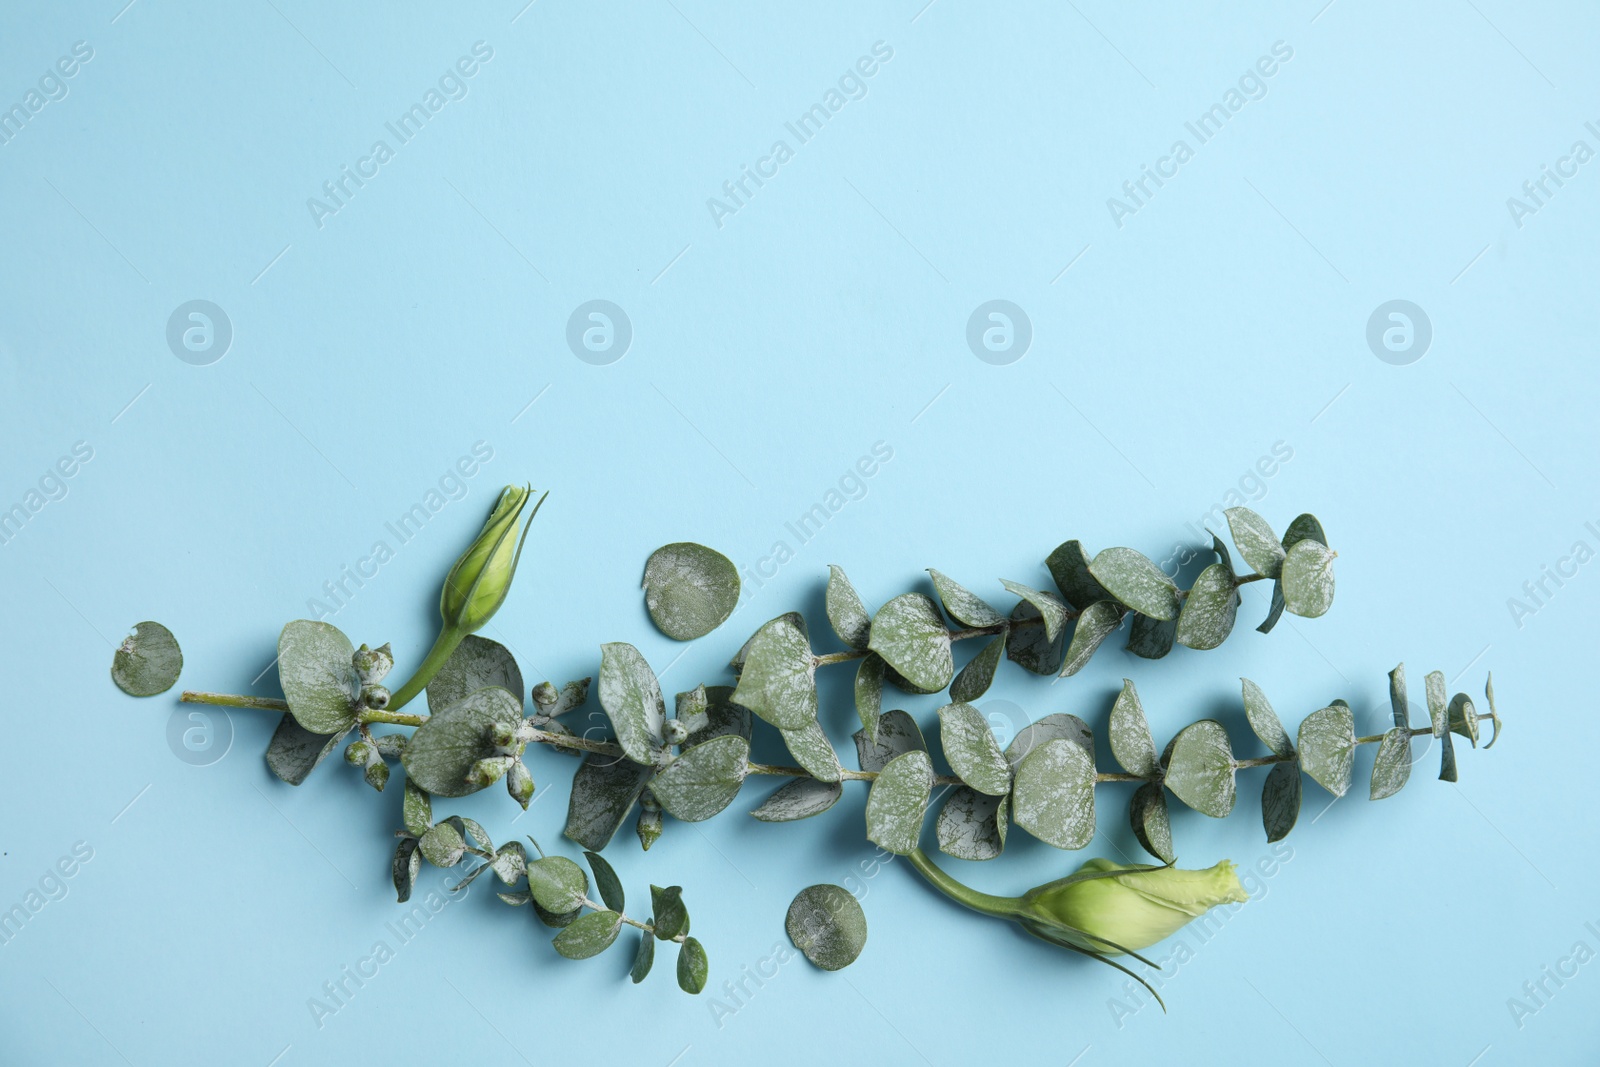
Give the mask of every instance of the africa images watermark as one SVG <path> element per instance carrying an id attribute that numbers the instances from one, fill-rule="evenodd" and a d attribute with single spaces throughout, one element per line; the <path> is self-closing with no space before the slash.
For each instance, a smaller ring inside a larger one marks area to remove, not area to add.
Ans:
<path id="1" fill-rule="evenodd" d="M 377 177 L 382 166 L 396 157 L 398 148 L 409 143 L 447 103 L 463 101 L 469 93 L 469 82 L 494 56 L 494 48 L 480 39 L 471 46 L 470 55 L 463 55 L 426 90 L 421 99 L 384 126 L 396 143 L 380 138 L 372 144 L 367 154 L 357 159 L 353 170 L 349 164 L 341 164 L 338 176 L 322 184 L 323 199 L 314 196 L 307 199 L 306 206 L 318 230 L 324 229 L 326 219 L 341 211 L 368 182 Z"/>
<path id="2" fill-rule="evenodd" d="M 1596 952 L 1586 939 L 1580 939 L 1573 944 L 1568 953 L 1549 964 L 1541 965 L 1538 976 L 1523 983 L 1521 996 L 1508 997 L 1506 1004 L 1512 1020 L 1520 1031 L 1525 1027 L 1527 1018 L 1534 1016 L 1550 1005 L 1553 999 L 1567 983 L 1578 976 L 1580 968 L 1596 957 Z M 1600 930 L 1594 922 L 1586 922 L 1583 929 L 1600 943 Z"/>
<path id="3" fill-rule="evenodd" d="M 80 440 L 73 444 L 69 455 L 63 455 L 42 473 L 35 485 L 28 488 L 18 502 L 7 507 L 0 502 L 0 545 L 8 545 L 18 536 L 29 521 L 50 503 L 65 499 L 70 490 L 68 482 L 95 456 L 93 447 L 86 441 Z"/>
<path id="4" fill-rule="evenodd" d="M 1178 175 L 1182 166 L 1194 158 L 1197 149 L 1219 134 L 1232 117 L 1242 111 L 1248 102 L 1262 100 L 1268 93 L 1268 82 L 1294 55 L 1293 48 L 1280 39 L 1272 44 L 1269 55 L 1263 55 L 1239 77 L 1235 86 L 1228 87 L 1221 96 L 1221 100 L 1200 113 L 1194 120 L 1185 122 L 1185 128 L 1195 141 L 1194 147 L 1183 137 L 1174 141 L 1167 154 L 1158 158 L 1153 165 L 1142 163 L 1139 176 L 1122 183 L 1122 197 L 1108 197 L 1107 206 L 1112 221 L 1120 231 L 1125 225 L 1125 218 L 1136 214 L 1151 201 L 1164 184 Z"/>
<path id="5" fill-rule="evenodd" d="M 777 177 L 781 167 L 795 157 L 797 147 L 805 145 L 823 129 L 833 116 L 839 114 L 850 100 L 862 100 L 868 95 L 868 80 L 894 57 L 894 48 L 880 39 L 872 44 L 869 55 L 862 55 L 824 92 L 820 101 L 812 104 L 793 120 L 783 124 L 794 140 L 793 147 L 786 138 L 774 141 L 766 154 L 756 159 L 752 165 L 741 165 L 739 176 L 723 182 L 722 197 L 707 198 L 706 205 L 712 220 L 720 231 L 725 224 L 724 219 L 735 214 L 750 202 L 767 181 Z"/>
<path id="6" fill-rule="evenodd" d="M 1523 597 L 1508 597 L 1506 604 L 1512 620 L 1520 631 L 1525 625 L 1525 620 L 1535 615 L 1552 600 L 1556 593 L 1579 574 L 1582 566 L 1595 557 L 1597 549 L 1584 537 L 1579 537 L 1570 547 L 1567 553 L 1555 560 L 1553 564 L 1542 564 L 1538 577 L 1524 582 L 1522 589 Z M 1591 521 L 1584 524 L 1585 535 L 1594 538 L 1594 544 L 1600 544 L 1600 527 Z"/>
<path id="7" fill-rule="evenodd" d="M 48 104 L 66 99 L 70 91 L 69 80 L 75 77 L 95 56 L 94 48 L 88 42 L 80 40 L 73 44 L 69 54 L 59 57 L 22 96 L 20 100 L 7 108 L 0 104 L 0 146 L 8 145 L 34 117 L 43 111 Z"/>
<path id="8" fill-rule="evenodd" d="M 1557 158 L 1553 166 L 1541 163 L 1539 176 L 1525 181 L 1521 188 L 1521 196 L 1510 196 L 1505 203 L 1511 220 L 1519 230 L 1524 227 L 1526 218 L 1537 214 L 1568 181 L 1578 176 L 1580 166 L 1595 158 L 1596 152 L 1585 140 L 1579 139 L 1572 144 L 1567 154 Z M 1585 123 L 1585 130 L 1600 142 L 1600 129 L 1593 120 Z"/>

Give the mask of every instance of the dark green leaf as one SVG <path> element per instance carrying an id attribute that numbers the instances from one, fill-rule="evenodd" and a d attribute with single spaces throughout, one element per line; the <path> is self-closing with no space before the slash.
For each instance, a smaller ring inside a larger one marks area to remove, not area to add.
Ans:
<path id="1" fill-rule="evenodd" d="M 752 733 L 752 717 L 749 710 L 732 702 L 733 686 L 702 686 L 706 699 L 703 722 L 691 727 L 690 736 L 682 743 L 684 748 L 692 747 L 722 736 L 737 736 L 749 741 Z"/>
<path id="2" fill-rule="evenodd" d="M 586 850 L 585 856 L 593 872 L 595 885 L 603 901 L 608 908 L 619 913 L 625 911 L 625 892 L 612 866 L 599 854 Z"/>
<path id="3" fill-rule="evenodd" d="M 870 631 L 870 617 L 861 599 L 842 569 L 835 565 L 830 565 L 830 576 L 825 595 L 825 609 L 831 625 L 839 639 L 852 648 L 863 649 L 867 647 Z"/>
<path id="4" fill-rule="evenodd" d="M 1144 659 L 1160 659 L 1170 653 L 1174 645 L 1178 624 L 1177 618 L 1165 621 L 1157 620 L 1145 615 L 1134 613 L 1126 648 L 1131 653 Z"/>
<path id="5" fill-rule="evenodd" d="M 273 774 L 291 785 L 300 785 L 315 767 L 341 744 L 348 735 L 349 729 L 330 735 L 313 733 L 300 725 L 291 714 L 285 713 L 281 718 L 266 752 L 266 761 Z"/>
<path id="6" fill-rule="evenodd" d="M 738 603 L 740 584 L 737 568 L 726 556 L 697 543 L 681 542 L 659 547 L 648 559 L 643 578 L 647 609 L 656 626 L 667 636 L 680 641 L 692 640 L 710 633 L 729 617 Z"/>
<path id="7" fill-rule="evenodd" d="M 751 813 L 758 820 L 769 822 L 785 822 L 807 818 L 830 809 L 842 797 L 843 785 L 841 781 L 821 782 L 809 777 L 792 778 Z"/>
<path id="8" fill-rule="evenodd" d="M 978 628 L 996 625 L 1003 622 L 1004 618 L 983 600 L 956 582 L 935 569 L 930 568 L 928 571 L 946 611 L 954 620 L 965 626 Z"/>
<path id="9" fill-rule="evenodd" d="M 1110 598 L 1111 594 L 1091 575 L 1089 557 L 1079 541 L 1071 540 L 1059 545 L 1048 557 L 1046 564 L 1064 599 L 1077 610 L 1085 610 L 1090 604 Z"/>
<path id="10" fill-rule="evenodd" d="M 1409 729 L 1409 707 L 1404 663 L 1401 663 L 1389 673 L 1392 714 L 1396 726 Z"/>
<path id="11" fill-rule="evenodd" d="M 641 936 L 635 959 L 630 971 L 630 977 L 633 983 L 637 984 L 643 981 L 650 971 L 653 963 L 656 938 L 651 934 L 645 931 Z"/>
<path id="12" fill-rule="evenodd" d="M 866 805 L 867 836 L 872 842 L 893 853 L 905 855 L 917 848 L 933 780 L 932 764 L 926 752 L 914 749 L 897 756 L 887 764 L 872 783 Z"/>
<path id="13" fill-rule="evenodd" d="M 972 705 L 957 702 L 946 705 L 938 710 L 941 726 L 941 741 L 945 757 L 955 772 L 966 784 L 979 792 L 995 796 L 1005 796 L 1010 790 L 1011 768 L 1004 756 L 984 715 Z"/>
<path id="14" fill-rule="evenodd" d="M 328 623 L 309 620 L 296 620 L 284 625 L 278 644 L 280 681 L 291 712 L 302 727 L 314 733 L 333 734 L 346 730 L 355 723 L 360 682 L 351 661 L 355 648 L 344 634 Z"/>
<path id="15" fill-rule="evenodd" d="M 665 717 L 665 705 L 656 676 L 645 659 L 633 645 L 625 643 L 602 644 L 602 659 L 599 675 L 599 698 L 620 744 L 630 759 L 637 763 L 651 763 L 662 743 L 661 732 Z"/>
<path id="16" fill-rule="evenodd" d="M 569 959 L 585 959 L 597 955 L 614 944 L 622 925 L 621 915 L 608 910 L 602 910 L 581 916 L 560 932 L 553 941 L 553 945 L 560 954 Z"/>
<path id="17" fill-rule="evenodd" d="M 697 995 L 705 988 L 708 972 L 708 960 L 702 945 L 696 938 L 688 937 L 681 945 L 677 962 L 676 974 L 680 989 L 692 995 Z"/>
<path id="18" fill-rule="evenodd" d="M 1221 724 L 1213 720 L 1202 720 L 1185 728 L 1175 737 L 1164 783 L 1186 805 L 1211 817 L 1225 817 L 1232 809 L 1235 798 L 1235 769 L 1229 737 Z"/>
<path id="19" fill-rule="evenodd" d="M 469 775 L 477 761 L 495 754 L 493 731 L 497 723 L 514 727 L 522 722 L 522 702 L 503 689 L 493 687 L 478 690 L 459 703 L 436 712 L 411 736 L 401 759 L 409 778 L 425 791 L 435 796 L 452 797 L 465 796 L 483 787 L 469 781 Z"/>
<path id="20" fill-rule="evenodd" d="M 527 692 L 521 672 L 510 651 L 498 642 L 473 634 L 465 637 L 426 687 L 427 705 L 432 710 L 441 710 L 455 705 L 477 690 L 493 686 L 505 689 L 521 701 Z"/>
<path id="21" fill-rule="evenodd" d="M 1042 625 L 1013 625 L 1006 646 L 1006 657 L 1032 673 L 1046 675 L 1055 675 L 1062 668 L 1065 645 L 1065 631 L 1058 632 L 1054 641 L 1048 638 Z M 1011 614 L 1012 623 L 1039 619 L 1039 612 L 1030 604 L 1024 601 L 1017 603 Z"/>
<path id="22" fill-rule="evenodd" d="M 1152 855 L 1168 863 L 1175 861 L 1170 823 L 1164 790 L 1160 782 L 1146 782 L 1134 792 L 1130 805 L 1130 822 L 1134 833 L 1143 848 Z"/>
<path id="23" fill-rule="evenodd" d="M 1452 782 L 1457 781 L 1457 769 L 1452 736 L 1447 732 L 1440 737 L 1442 742 L 1440 780 Z"/>
<path id="24" fill-rule="evenodd" d="M 1210 650 L 1222 644 L 1233 628 L 1238 604 L 1237 588 L 1233 576 L 1224 564 L 1218 563 L 1208 566 L 1201 572 L 1186 598 L 1179 617 L 1176 637 L 1177 643 L 1199 650 Z"/>
<path id="25" fill-rule="evenodd" d="M 418 839 L 406 838 L 398 842 L 392 865 L 392 875 L 399 903 L 406 903 L 411 895 L 415 880 L 420 870 L 421 855 L 418 850 Z"/>
<path id="26" fill-rule="evenodd" d="M 781 616 L 763 625 L 748 643 L 742 670 L 732 699 L 769 723 L 782 729 L 800 729 L 815 720 L 818 708 L 814 661 L 806 631 L 789 616 Z"/>
<path id="27" fill-rule="evenodd" d="M 1449 722 L 1446 694 L 1446 682 L 1442 672 L 1434 671 L 1425 676 L 1425 688 L 1433 736 L 1442 737 L 1448 732 Z"/>
<path id="28" fill-rule="evenodd" d="M 1275 579 L 1279 576 L 1285 557 L 1285 549 L 1272 528 L 1262 516 L 1248 508 L 1236 507 L 1225 512 L 1234 541 L 1246 563 L 1257 573 Z"/>
<path id="29" fill-rule="evenodd" d="M 688 914 L 682 900 L 682 889 L 678 886 L 670 886 L 665 889 L 651 885 L 654 933 L 656 937 L 663 940 L 671 940 L 688 931 L 689 922 Z"/>
<path id="30" fill-rule="evenodd" d="M 1262 800 L 1263 824 L 1269 843 L 1281 840 L 1287 836 L 1296 823 L 1300 807 L 1302 785 L 1298 760 L 1292 759 L 1273 765 L 1264 782 Z"/>
<path id="31" fill-rule="evenodd" d="M 1271 603 L 1268 616 L 1257 628 L 1258 632 L 1269 634 L 1281 618 L 1286 606 L 1283 585 L 1281 578 L 1274 580 Z"/>
<path id="32" fill-rule="evenodd" d="M 1160 771 L 1151 731 L 1133 682 L 1124 678 L 1124 685 L 1115 702 L 1110 715 L 1108 731 L 1110 745 L 1114 756 L 1126 772 L 1148 778 L 1155 778 Z"/>
<path id="33" fill-rule="evenodd" d="M 1003 632 L 986 644 L 980 652 L 962 668 L 950 686 L 950 695 L 953 700 L 969 702 L 979 699 L 989 688 L 1004 652 L 1008 635 Z"/>
<path id="34" fill-rule="evenodd" d="M 873 620 L 869 647 L 912 684 L 923 690 L 937 691 L 949 684 L 953 675 L 953 664 L 949 634 L 932 600 L 923 594 L 907 593 L 894 598 L 884 605 Z"/>
<path id="35" fill-rule="evenodd" d="M 1287 550 L 1300 541 L 1310 539 L 1327 546 L 1329 542 L 1320 521 L 1313 515 L 1306 513 L 1298 516 L 1292 521 L 1282 540 L 1283 547 Z"/>
<path id="36" fill-rule="evenodd" d="M 533 912 L 542 924 L 551 928 L 560 929 L 571 925 L 582 913 L 582 907 L 567 912 L 557 913 L 545 909 L 535 900 L 532 904 Z"/>
<path id="37" fill-rule="evenodd" d="M 1479 719 L 1473 701 L 1464 693 L 1458 693 L 1451 700 L 1448 717 L 1450 731 L 1467 738 L 1475 748 L 1479 737 Z"/>
<path id="38" fill-rule="evenodd" d="M 1179 608 L 1176 586 L 1156 564 L 1135 550 L 1120 547 L 1102 550 L 1090 565 L 1091 573 L 1119 602 L 1134 610 L 1162 621 L 1176 618 Z"/>
<path id="39" fill-rule="evenodd" d="M 793 943 L 815 966 L 827 971 L 840 970 L 858 959 L 867 939 L 867 924 L 861 905 L 852 894 L 837 885 L 819 884 L 803 889 L 792 901 L 786 916 L 786 930 Z"/>
<path id="40" fill-rule="evenodd" d="M 1312 618 L 1321 616 L 1330 608 L 1334 595 L 1333 552 L 1320 542 L 1308 538 L 1295 543 L 1289 550 L 1284 563 L 1281 579 L 1285 604 L 1288 611 L 1299 616 Z"/>
<path id="41" fill-rule="evenodd" d="M 432 827 L 431 799 L 429 794 L 408 778 L 405 784 L 402 807 L 403 815 L 403 824 L 408 832 L 419 837 Z"/>
<path id="42" fill-rule="evenodd" d="M 634 806 L 655 769 L 620 757 L 591 753 L 586 756 L 573 778 L 565 836 L 592 851 L 602 851 Z"/>
<path id="43" fill-rule="evenodd" d="M 466 844 L 462 834 L 455 826 L 448 822 L 442 822 L 428 830 L 420 839 L 419 848 L 425 858 L 434 865 L 440 867 L 452 867 L 460 861 L 465 852 Z"/>
<path id="44" fill-rule="evenodd" d="M 174 636 L 164 625 L 150 620 L 135 625 L 132 632 L 119 646 L 114 653 L 111 675 L 114 682 L 123 692 L 136 697 L 150 697 L 166 691 L 177 681 L 183 665 L 182 653 Z"/>
<path id="45" fill-rule="evenodd" d="M 1008 825 L 1005 807 L 1007 797 L 981 793 L 967 786 L 958 786 L 950 792 L 936 821 L 936 831 L 941 851 L 956 858 L 974 861 L 988 860 L 998 857 L 1004 849 Z"/>
<path id="46" fill-rule="evenodd" d="M 891 710 L 880 717 L 876 739 L 869 737 L 864 730 L 854 734 L 860 769 L 869 772 L 881 771 L 894 758 L 908 751 L 926 751 L 926 746 L 919 727 L 907 712 L 900 710 Z"/>
<path id="47" fill-rule="evenodd" d="M 1089 660 L 1101 644 L 1121 624 L 1123 612 L 1115 602 L 1108 600 L 1091 604 L 1078 616 L 1071 640 L 1059 671 L 1060 676 L 1068 676 L 1077 673 Z"/>
<path id="48" fill-rule="evenodd" d="M 1022 728 L 1006 748 L 1005 755 L 1014 772 L 1028 754 L 1047 741 L 1059 739 L 1070 741 L 1083 749 L 1092 762 L 1094 757 L 1093 732 L 1081 718 L 1068 713 L 1052 713 Z"/>
<path id="49" fill-rule="evenodd" d="M 650 784 L 651 790 L 665 811 L 686 822 L 701 822 L 726 808 L 737 794 L 748 771 L 749 744 L 742 738 L 730 735 L 717 738 L 686 750 L 663 767 Z"/>

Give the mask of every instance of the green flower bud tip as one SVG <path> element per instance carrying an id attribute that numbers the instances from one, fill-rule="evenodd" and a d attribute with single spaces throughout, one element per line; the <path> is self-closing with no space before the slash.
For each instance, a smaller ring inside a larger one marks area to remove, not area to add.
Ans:
<path id="1" fill-rule="evenodd" d="M 380 759 L 368 765 L 365 769 L 364 778 L 376 791 L 382 792 L 390 776 L 390 767 Z"/>
<path id="2" fill-rule="evenodd" d="M 365 766 L 376 754 L 367 742 L 359 740 L 350 743 L 345 749 L 344 756 L 346 762 L 353 766 Z"/>
<path id="3" fill-rule="evenodd" d="M 510 767 L 506 777 L 508 793 L 526 811 L 535 791 L 535 782 L 523 762 L 519 760 Z"/>
<path id="4" fill-rule="evenodd" d="M 391 698 L 391 693 L 385 686 L 374 684 L 363 685 L 361 696 L 362 703 L 367 707 L 376 710 L 384 710 L 388 705 Z"/>
<path id="5" fill-rule="evenodd" d="M 548 681 L 544 681 L 533 687 L 531 695 L 533 702 L 542 709 L 553 706 L 559 698 L 559 694 L 555 686 Z"/>
<path id="6" fill-rule="evenodd" d="M 480 759 L 474 764 L 467 777 L 469 783 L 480 788 L 489 786 L 504 776 L 513 762 L 513 756 L 493 756 Z"/>
<path id="7" fill-rule="evenodd" d="M 1223 861 L 1206 870 L 1180 870 L 1175 868 L 1117 864 L 1098 858 L 1086 862 L 1074 876 L 1033 889 L 1022 898 L 1027 907 L 1023 920 L 1044 927 L 1047 932 L 1088 952 L 1114 956 L 1125 950 L 1137 951 L 1164 940 L 1211 908 L 1222 904 L 1247 902 L 1248 898 L 1230 861 Z"/>
<path id="8" fill-rule="evenodd" d="M 364 644 L 353 654 L 352 661 L 360 679 L 365 684 L 373 684 L 382 680 L 394 665 L 390 644 L 386 643 L 375 650 Z"/>
<path id="9" fill-rule="evenodd" d="M 505 599 L 518 563 L 526 532 L 522 514 L 531 495 L 530 487 L 506 486 L 475 541 L 457 561 L 445 579 L 441 595 L 441 615 L 446 628 L 465 634 L 475 632 L 491 618 Z M 532 518 L 544 500 L 542 496 L 527 517 Z"/>

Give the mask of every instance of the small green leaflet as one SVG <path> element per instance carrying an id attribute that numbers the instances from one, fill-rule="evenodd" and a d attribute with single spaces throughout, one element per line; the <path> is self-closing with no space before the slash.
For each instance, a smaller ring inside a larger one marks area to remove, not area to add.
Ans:
<path id="1" fill-rule="evenodd" d="M 150 697 L 167 691 L 177 680 L 184 664 L 181 650 L 171 631 L 160 623 L 146 620 L 137 624 L 115 651 L 111 671 L 112 680 L 123 692 L 136 697 Z"/>
<path id="2" fill-rule="evenodd" d="M 1308 538 L 1297 542 L 1289 550 L 1283 566 L 1281 581 L 1285 605 L 1288 611 L 1296 615 L 1310 618 L 1319 617 L 1330 608 L 1334 595 L 1333 554 L 1329 547 Z"/>
<path id="3" fill-rule="evenodd" d="M 1248 679 L 1242 679 L 1243 703 L 1251 729 L 1262 742 L 1275 755 L 1284 756 L 1293 755 L 1294 748 L 1281 722 L 1264 693 L 1255 683 Z"/>
<path id="4" fill-rule="evenodd" d="M 704 821 L 727 807 L 737 794 L 748 771 L 748 744 L 741 736 L 725 735 L 685 750 L 660 770 L 650 784 L 651 790 L 664 809 L 685 822 Z"/>
<path id="5" fill-rule="evenodd" d="M 330 623 L 308 620 L 294 620 L 284 626 L 278 644 L 280 681 L 291 712 L 303 728 L 314 733 L 332 734 L 341 732 L 354 724 L 360 684 L 351 660 L 355 650 L 348 638 Z"/>
<path id="6" fill-rule="evenodd" d="M 866 804 L 867 839 L 888 851 L 901 855 L 908 854 L 917 848 L 933 781 L 932 765 L 926 751 L 912 750 L 897 756 L 886 765 L 872 784 Z"/>
<path id="7" fill-rule="evenodd" d="M 1286 552 L 1272 528 L 1263 517 L 1249 508 L 1235 507 L 1225 512 L 1235 544 L 1246 562 L 1258 573 L 1268 578 L 1276 579 L 1281 571 Z"/>
<path id="8" fill-rule="evenodd" d="M 1355 746 L 1353 715 L 1348 707 L 1333 705 L 1314 712 L 1301 723 L 1298 734 L 1298 747 L 1301 763 L 1306 773 L 1336 797 L 1344 795 L 1350 786 Z"/>
<path id="9" fill-rule="evenodd" d="M 810 777 L 792 778 L 751 813 L 756 819 L 767 822 L 786 822 L 807 818 L 830 809 L 843 795 L 843 785 L 840 781 L 822 782 Z"/>
<path id="10" fill-rule="evenodd" d="M 941 725 L 941 740 L 945 756 L 955 773 L 969 786 L 979 792 L 994 796 L 1004 796 L 1010 791 L 1011 769 L 997 742 L 985 716 L 976 707 L 958 702 L 941 707 L 938 712 Z"/>
<path id="11" fill-rule="evenodd" d="M 835 565 L 830 565 L 830 576 L 825 595 L 825 609 L 831 625 L 839 639 L 852 648 L 863 649 L 867 647 L 870 631 L 870 617 L 861 599 L 842 569 Z"/>
<path id="12" fill-rule="evenodd" d="M 468 776 L 478 760 L 494 755 L 493 728 L 498 724 L 513 726 L 521 724 L 522 702 L 503 689 L 492 687 L 479 690 L 455 705 L 435 712 L 411 737 L 401 758 L 410 779 L 426 792 L 436 796 L 458 797 L 467 795 L 482 787 L 469 783 Z"/>
<path id="13" fill-rule="evenodd" d="M 687 937 L 680 947 L 676 971 L 679 988 L 692 995 L 698 995 L 704 988 L 708 973 L 708 960 L 702 944 L 695 937 Z"/>
<path id="14" fill-rule="evenodd" d="M 1235 767 L 1229 738 L 1221 724 L 1213 720 L 1202 720 L 1185 728 L 1174 740 L 1164 783 L 1186 805 L 1209 816 L 1220 818 L 1229 814 L 1235 801 Z"/>
<path id="15" fill-rule="evenodd" d="M 644 658 L 633 645 L 625 643 L 602 644 L 602 659 L 599 674 L 599 698 L 620 744 L 631 760 L 643 764 L 653 763 L 662 743 L 661 732 L 665 716 L 665 704 L 655 675 Z"/>
<path id="16" fill-rule="evenodd" d="M 1235 580 L 1228 567 L 1220 562 L 1207 566 L 1198 576 L 1181 609 L 1175 637 L 1177 643 L 1199 650 L 1208 650 L 1220 646 L 1230 634 L 1234 624 L 1239 601 Z"/>
<path id="17" fill-rule="evenodd" d="M 1012 816 L 1017 825 L 1047 843 L 1061 849 L 1081 849 L 1091 841 L 1095 832 L 1095 795 L 1096 772 L 1092 756 L 1072 740 L 1056 738 L 1037 745 L 1022 759 L 1017 769 L 1012 796 Z"/>
<path id="18" fill-rule="evenodd" d="M 1102 550 L 1090 565 L 1090 572 L 1118 601 L 1136 611 L 1162 621 L 1174 619 L 1179 609 L 1176 586 L 1158 566 L 1142 554 L 1130 548 L 1119 547 Z"/>
<path id="19" fill-rule="evenodd" d="M 1108 729 L 1110 745 L 1114 756 L 1127 773 L 1153 779 L 1160 771 L 1152 735 L 1133 682 L 1125 678 L 1123 687 L 1114 704 L 1110 716 Z"/>
<path id="20" fill-rule="evenodd" d="M 569 924 L 554 938 L 553 945 L 561 955 L 570 959 L 585 959 L 597 955 L 614 944 L 622 925 L 622 919 L 620 915 L 607 909 L 581 916 Z"/>
<path id="21" fill-rule="evenodd" d="M 680 641 L 692 640 L 710 633 L 729 617 L 738 603 L 740 583 L 737 567 L 725 556 L 699 543 L 679 542 L 659 547 L 648 559 L 642 582 L 646 597 L 646 605 L 653 622 L 667 636 Z"/>
<path id="22" fill-rule="evenodd" d="M 960 624 L 969 627 L 980 628 L 1001 624 L 1006 620 L 982 599 L 937 570 L 930 567 L 928 571 L 947 613 Z"/>
<path id="23" fill-rule="evenodd" d="M 762 626 L 746 645 L 741 673 L 732 700 L 780 729 L 800 729 L 815 720 L 818 706 L 813 655 L 803 622 L 796 623 L 796 617 L 785 615 L 772 620 Z"/>
<path id="24" fill-rule="evenodd" d="M 869 647 L 913 685 L 926 691 L 935 692 L 949 684 L 953 675 L 953 662 L 949 634 L 932 600 L 923 594 L 907 593 L 894 598 L 884 605 L 873 620 Z"/>
<path id="25" fill-rule="evenodd" d="M 471 633 L 465 637 L 443 666 L 426 687 L 427 704 L 431 710 L 442 710 L 460 702 L 476 690 L 492 686 L 503 688 L 521 700 L 526 691 L 523 677 L 510 651 L 499 643 Z"/>
<path id="26" fill-rule="evenodd" d="M 1263 784 L 1262 807 L 1263 823 L 1268 842 L 1276 842 L 1286 837 L 1296 823 L 1301 801 L 1302 786 L 1299 762 L 1295 758 L 1273 765 Z"/>

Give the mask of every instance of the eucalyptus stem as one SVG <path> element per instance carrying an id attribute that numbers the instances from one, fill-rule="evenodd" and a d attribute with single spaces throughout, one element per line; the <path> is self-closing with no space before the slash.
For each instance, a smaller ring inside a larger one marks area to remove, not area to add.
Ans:
<path id="1" fill-rule="evenodd" d="M 228 707 L 247 708 L 285 712 L 290 710 L 286 701 L 278 698 L 263 697 L 185 690 L 180 694 L 180 702 Z"/>
<path id="2" fill-rule="evenodd" d="M 651 936 L 655 936 L 655 928 L 653 924 L 641 922 L 619 912 L 618 914 L 621 922 L 639 929 Z M 585 896 L 580 898 L 582 905 L 596 911 L 604 911 L 611 910 L 601 903 L 595 902 Z M 688 934 L 681 933 L 669 939 L 682 945 L 688 938 Z"/>

